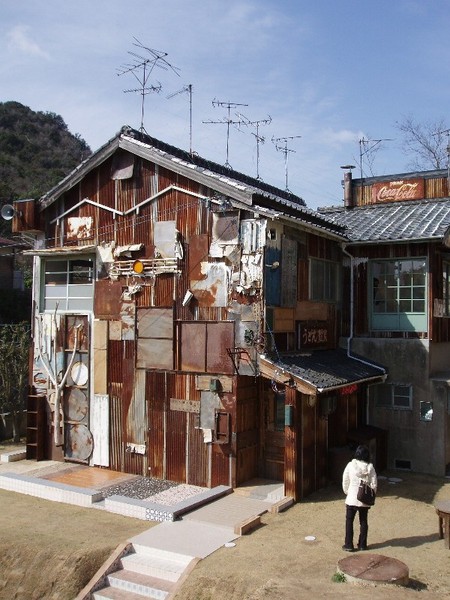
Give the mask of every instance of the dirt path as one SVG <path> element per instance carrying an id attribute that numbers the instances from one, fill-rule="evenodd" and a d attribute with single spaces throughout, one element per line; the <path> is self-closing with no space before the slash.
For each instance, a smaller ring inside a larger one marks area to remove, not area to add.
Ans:
<path id="1" fill-rule="evenodd" d="M 280 514 L 263 516 L 263 526 L 249 535 L 238 538 L 235 547 L 220 549 L 199 563 L 176 596 L 176 600 L 295 600 L 322 598 L 382 599 L 387 600 L 402 598 L 439 600 L 450 597 L 450 550 L 446 550 L 437 533 L 437 517 L 432 503 L 438 499 L 450 499 L 450 481 L 443 478 L 395 472 L 383 474 L 404 479 L 400 483 L 390 484 L 387 479 L 380 482 L 376 505 L 369 513 L 369 551 L 400 559 L 409 567 L 411 582 L 407 589 L 390 586 L 364 587 L 332 581 L 338 560 L 347 556 L 342 550 L 345 511 L 343 494 L 338 486 L 331 486 Z M 151 523 L 128 518 L 94 509 L 79 508 L 0 490 L 0 600 L 72 600 L 113 550 L 121 543 L 150 527 Z M 315 536 L 315 541 L 306 541 L 305 536 Z"/>
<path id="2" fill-rule="evenodd" d="M 381 480 L 376 506 L 369 513 L 369 544 L 371 552 L 400 559 L 409 567 L 411 581 L 408 589 L 391 586 L 362 587 L 347 583 L 332 582 L 338 560 L 349 555 L 342 552 L 345 510 L 343 495 L 337 486 L 324 490 L 279 515 L 266 515 L 263 519 L 265 526 L 238 540 L 235 548 L 222 548 L 199 564 L 176 596 L 176 600 L 299 600 L 317 598 L 385 599 L 414 598 L 444 599 L 450 596 L 450 550 L 445 550 L 443 540 L 438 540 L 437 528 L 438 522 L 432 502 L 438 498 L 450 498 L 450 482 L 444 479 L 408 474 L 390 473 L 394 477 L 400 477 L 404 480 L 396 485 Z M 317 539 L 313 543 L 305 540 L 305 536 L 313 536 Z"/>

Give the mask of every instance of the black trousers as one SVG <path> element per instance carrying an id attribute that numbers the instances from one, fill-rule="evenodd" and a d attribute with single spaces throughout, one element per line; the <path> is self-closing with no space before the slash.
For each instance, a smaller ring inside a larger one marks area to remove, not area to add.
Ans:
<path id="1" fill-rule="evenodd" d="M 359 514 L 360 532 L 358 542 L 358 547 L 367 548 L 368 520 L 368 515 L 369 507 L 359 507 L 346 505 L 346 516 L 345 539 L 345 547 L 353 547 L 354 527 L 354 520 L 357 512 Z"/>

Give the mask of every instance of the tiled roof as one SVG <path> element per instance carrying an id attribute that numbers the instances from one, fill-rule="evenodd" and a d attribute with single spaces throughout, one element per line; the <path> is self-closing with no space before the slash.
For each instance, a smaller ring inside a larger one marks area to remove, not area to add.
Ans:
<path id="1" fill-rule="evenodd" d="M 319 209 L 320 213 L 325 215 L 335 223 L 346 227 L 346 234 L 351 242 L 405 241 L 438 239 L 442 237 L 450 225 L 450 198 L 449 198 L 401 202 L 383 203 L 359 207 L 346 208 L 344 207 Z"/>
<path id="2" fill-rule="evenodd" d="M 372 365 L 363 360 L 359 360 L 355 357 L 348 356 L 345 350 L 338 349 L 333 350 L 320 350 L 309 353 L 283 355 L 271 361 L 278 369 L 301 379 L 313 385 L 320 391 L 325 391 L 330 388 L 343 387 L 350 384 L 382 377 L 385 372 L 383 368 Z"/>

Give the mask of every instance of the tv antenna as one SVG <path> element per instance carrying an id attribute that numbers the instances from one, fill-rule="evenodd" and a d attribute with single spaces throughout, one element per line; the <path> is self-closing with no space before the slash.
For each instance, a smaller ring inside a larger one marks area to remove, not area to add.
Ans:
<path id="1" fill-rule="evenodd" d="M 256 130 L 256 132 L 251 132 L 255 138 L 256 142 L 256 168 L 257 174 L 256 179 L 261 180 L 259 173 L 259 150 L 260 144 L 265 144 L 265 137 L 259 134 L 259 127 L 262 125 L 269 125 L 272 121 L 270 114 L 266 119 L 251 121 L 246 117 L 240 113 L 236 113 L 240 120 L 241 118 L 245 125 L 253 126 Z"/>
<path id="2" fill-rule="evenodd" d="M 360 178 L 363 179 L 363 157 L 370 154 L 371 152 L 375 152 L 379 150 L 378 145 L 385 141 L 392 141 L 392 138 L 376 139 L 367 139 L 363 137 L 359 141 L 359 158 L 360 174 Z M 372 169 L 373 159 L 368 159 L 368 162 L 371 173 L 373 175 Z"/>
<path id="3" fill-rule="evenodd" d="M 139 83 L 139 87 L 135 89 L 130 89 L 124 90 L 124 93 L 139 93 L 141 96 L 141 119 L 140 130 L 142 134 L 145 131 L 144 124 L 144 114 L 145 96 L 152 92 L 159 93 L 162 88 L 161 82 L 156 85 L 148 85 L 148 80 L 155 67 L 165 70 L 170 70 L 179 76 L 179 69 L 171 65 L 166 59 L 168 53 L 146 47 L 135 37 L 132 38 L 136 41 L 132 44 L 148 54 L 145 56 L 132 50 L 127 53 L 132 56 L 132 62 L 123 65 L 117 69 L 117 76 L 128 74 L 132 74 Z"/>
<path id="4" fill-rule="evenodd" d="M 225 166 L 231 168 L 229 161 L 229 140 L 230 124 L 239 125 L 246 124 L 241 119 L 234 121 L 231 118 L 231 108 L 236 108 L 240 106 L 248 107 L 248 104 L 243 104 L 227 101 L 229 102 L 224 102 L 214 99 L 211 104 L 215 107 L 219 107 L 219 106 L 227 108 L 227 117 L 225 117 L 219 121 L 201 121 L 206 124 L 227 124 L 226 158 Z"/>
<path id="5" fill-rule="evenodd" d="M 179 90 L 167 96 L 167 100 L 171 98 L 182 93 L 189 93 L 189 124 L 190 122 L 189 128 L 190 132 L 189 136 L 190 142 L 190 154 L 193 155 L 192 132 L 192 102 L 193 88 L 192 84 L 188 84 Z"/>
<path id="6" fill-rule="evenodd" d="M 274 144 L 277 151 L 281 151 L 284 155 L 285 165 L 285 191 L 290 192 L 288 185 L 288 155 L 291 151 L 295 153 L 294 149 L 288 148 L 288 141 L 294 139 L 301 138 L 301 136 L 292 136 L 276 138 L 272 137 L 272 141 Z M 284 145 L 278 145 L 281 141 Z"/>

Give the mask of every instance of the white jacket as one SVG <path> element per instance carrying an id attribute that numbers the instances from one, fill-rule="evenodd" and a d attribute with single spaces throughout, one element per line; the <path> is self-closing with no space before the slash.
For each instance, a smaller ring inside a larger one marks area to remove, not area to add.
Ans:
<path id="1" fill-rule="evenodd" d="M 368 463 L 355 459 L 354 459 L 348 463 L 343 473 L 342 486 L 343 490 L 346 496 L 345 504 L 358 507 L 367 506 L 358 500 L 357 496 L 360 480 L 363 479 L 368 482 L 372 489 L 377 490 L 377 476 L 372 463 Z"/>

